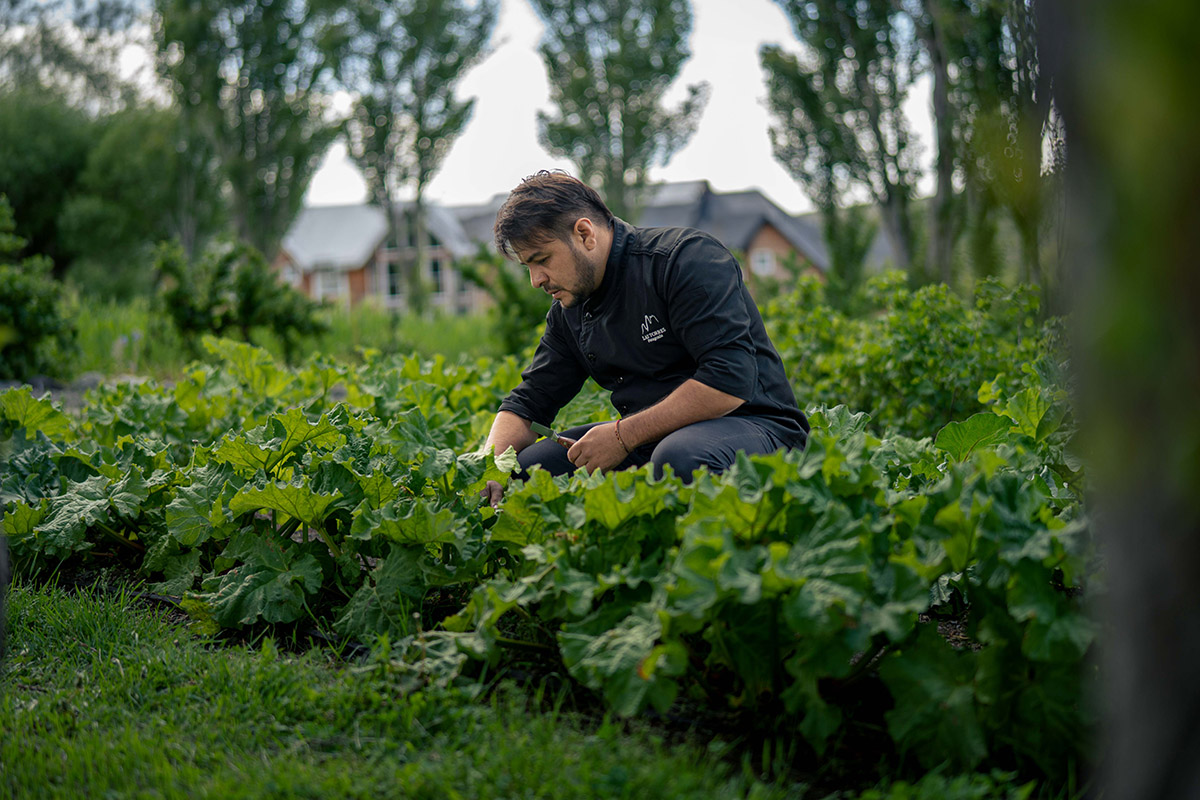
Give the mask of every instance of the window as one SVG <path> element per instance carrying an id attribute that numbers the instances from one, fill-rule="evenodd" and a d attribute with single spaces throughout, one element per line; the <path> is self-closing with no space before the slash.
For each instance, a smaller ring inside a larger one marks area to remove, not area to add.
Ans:
<path id="1" fill-rule="evenodd" d="M 398 297 L 404 295 L 404 272 L 402 264 L 394 260 L 387 263 L 387 283 L 386 290 L 389 297 Z"/>
<path id="2" fill-rule="evenodd" d="M 433 287 L 434 294 L 442 294 L 445 290 L 445 277 L 440 258 L 435 257 L 430 262 L 430 276 Z"/>
<path id="3" fill-rule="evenodd" d="M 758 249 L 751 252 L 751 269 L 754 275 L 762 277 L 769 277 L 774 276 L 776 269 L 776 255 L 773 251 L 766 249 Z"/>
<path id="4" fill-rule="evenodd" d="M 315 299 L 319 300 L 326 299 L 335 299 L 344 295 L 346 287 L 343 274 L 333 270 L 320 270 L 315 273 L 314 287 L 315 291 Z"/>

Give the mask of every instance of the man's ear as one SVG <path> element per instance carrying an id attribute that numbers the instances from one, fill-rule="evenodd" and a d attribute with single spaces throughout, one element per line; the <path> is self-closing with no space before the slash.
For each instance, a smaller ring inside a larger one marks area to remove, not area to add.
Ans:
<path id="1" fill-rule="evenodd" d="M 573 233 L 575 237 L 579 238 L 582 245 L 585 249 L 590 251 L 596 246 L 597 240 L 595 227 L 592 221 L 586 217 L 582 217 L 577 219 L 573 228 Z"/>

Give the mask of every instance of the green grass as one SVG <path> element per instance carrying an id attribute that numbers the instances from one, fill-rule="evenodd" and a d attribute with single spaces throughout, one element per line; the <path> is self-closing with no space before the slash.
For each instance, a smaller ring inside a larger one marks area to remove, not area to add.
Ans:
<path id="1" fill-rule="evenodd" d="M 219 645 L 194 637 L 186 628 L 129 597 L 17 586 L 10 596 L 10 654 L 0 673 L 0 797 L 247 797 L 576 798 L 771 798 L 785 795 L 714 760 L 699 745 L 669 746 L 650 730 L 607 722 L 595 723 L 562 711 L 539 711 L 516 690 L 502 690 L 483 701 L 449 689 L 402 694 L 386 661 L 350 667 L 315 649 L 300 656 L 285 654 L 267 639 L 257 648 Z"/>
<path id="2" fill-rule="evenodd" d="M 322 315 L 330 330 L 322 336 L 303 340 L 296 355 L 300 360 L 319 352 L 343 361 L 356 361 L 363 349 L 419 354 L 425 356 L 442 355 L 452 362 L 461 356 L 474 357 L 499 355 L 501 349 L 490 314 L 459 316 L 439 314 L 423 317 L 408 315 L 395 316 L 373 304 L 363 304 L 350 311 L 343 307 L 328 308 Z M 134 374 L 162 379 L 177 376 L 191 359 L 187 348 L 167 318 L 144 297 L 125 302 L 88 300 L 77 295 L 68 298 L 68 311 L 78 330 L 79 355 L 70 372 L 76 375 L 95 371 L 107 376 Z M 268 332 L 255 332 L 255 344 L 267 348 L 277 359 L 283 360 L 283 348 Z M 530 332 L 531 343 L 537 334 Z"/>

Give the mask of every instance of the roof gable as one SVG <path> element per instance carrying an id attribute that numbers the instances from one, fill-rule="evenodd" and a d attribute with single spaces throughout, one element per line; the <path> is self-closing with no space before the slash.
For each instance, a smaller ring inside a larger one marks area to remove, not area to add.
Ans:
<path id="1" fill-rule="evenodd" d="M 384 240 L 387 234 L 386 216 L 376 206 L 360 205 L 306 207 L 302 209 L 281 242 L 281 247 L 303 273 L 319 269 L 354 270 L 364 265 Z"/>

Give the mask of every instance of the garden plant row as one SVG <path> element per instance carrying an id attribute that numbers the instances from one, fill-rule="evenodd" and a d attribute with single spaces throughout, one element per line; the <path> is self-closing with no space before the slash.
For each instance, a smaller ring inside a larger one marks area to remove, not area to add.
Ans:
<path id="1" fill-rule="evenodd" d="M 1073 428 L 1064 390 L 1050 377 L 1055 358 L 1018 295 L 987 297 L 973 307 L 936 290 L 914 292 L 880 281 L 878 310 L 851 318 L 803 292 L 772 302 L 766 315 L 789 366 L 797 364 L 797 393 L 829 391 L 836 369 L 867 394 L 866 381 L 852 377 L 879 360 L 876 417 L 839 405 L 810 408 L 812 434 L 806 450 L 742 459 L 724 475 L 654 479 L 648 470 L 513 482 L 499 511 L 479 505 L 484 482 L 505 477 L 514 461 L 478 451 L 500 396 L 520 379 L 516 357 L 457 364 L 368 353 L 359 367 L 316 358 L 298 370 L 280 367 L 262 350 L 228 340 L 205 340 L 213 363 L 192 365 L 173 386 L 133 382 L 94 389 L 80 414 L 69 416 L 25 387 L 0 394 L 3 526 L 20 572 L 50 571 L 69 558 L 126 563 L 211 631 L 266 625 L 304 625 L 388 651 L 416 688 L 431 683 L 470 685 L 504 666 L 522 662 L 564 670 L 621 714 L 686 708 L 747 715 L 800 735 L 815 753 L 835 753 L 863 730 L 879 727 L 897 752 L 926 767 L 1003 766 L 1060 784 L 1088 752 L 1087 661 L 1097 631 L 1085 608 L 1099 574 L 1082 504 L 1083 474 L 1068 448 Z M 945 336 L 943 354 L 864 351 L 848 339 L 871 334 L 877 342 Z M 593 386 L 561 413 L 570 424 L 609 418 L 615 413 Z M 927 433 L 906 418 L 946 402 L 960 417 Z M 937 632 L 941 615 L 963 620 L 969 646 L 954 646 Z M 824 352 L 811 351 L 811 340 L 833 329 L 844 338 Z M 824 333 L 785 330 L 825 318 Z M 960 358 L 954 348 L 971 340 L 975 350 Z M 952 388 L 975 383 L 968 401 Z"/>

